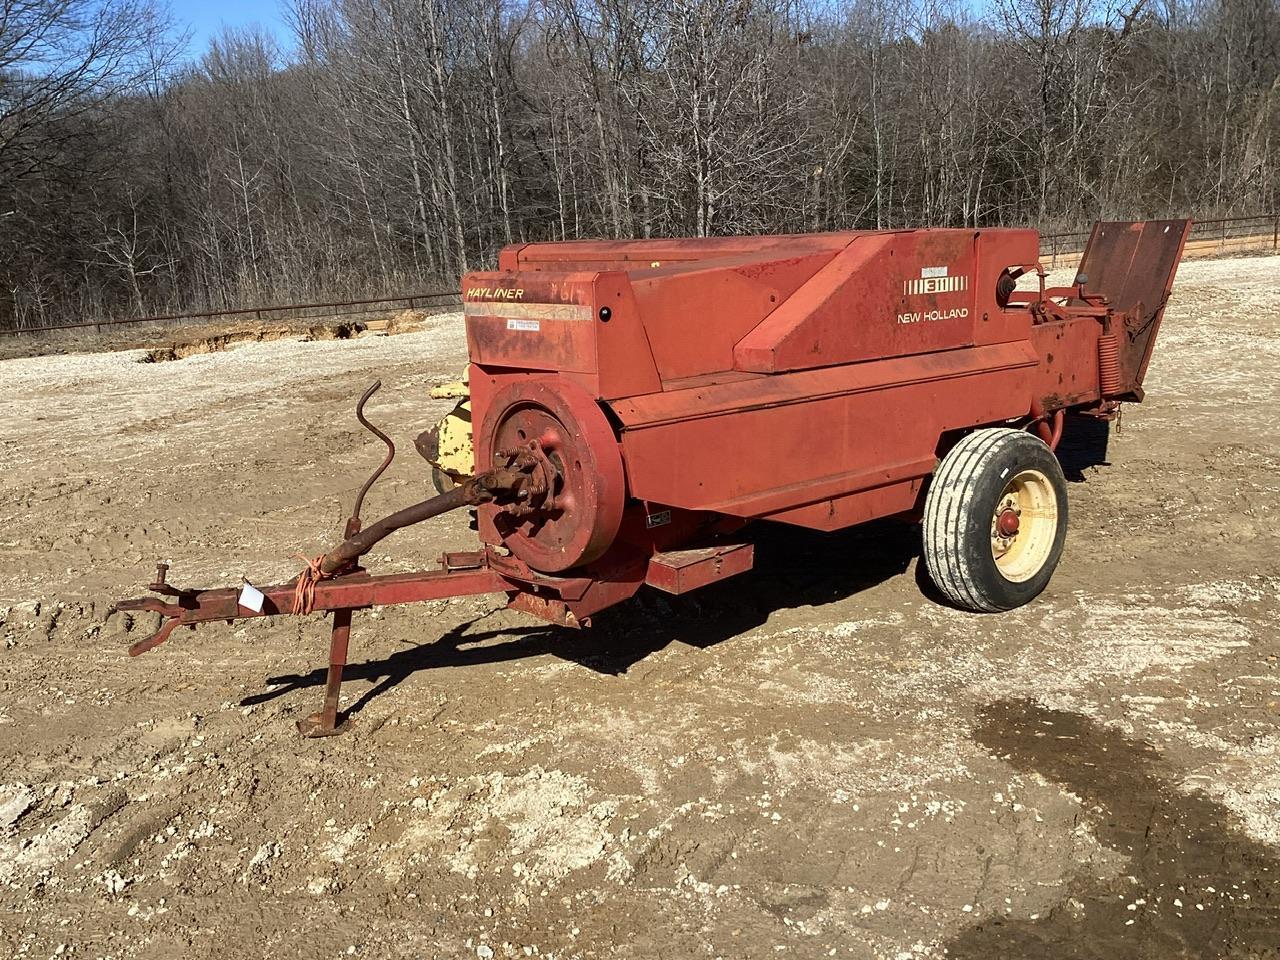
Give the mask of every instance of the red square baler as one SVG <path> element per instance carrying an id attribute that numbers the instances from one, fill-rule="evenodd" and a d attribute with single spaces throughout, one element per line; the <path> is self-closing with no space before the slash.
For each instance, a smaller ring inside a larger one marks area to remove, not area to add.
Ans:
<path id="1" fill-rule="evenodd" d="M 323 710 L 302 725 L 318 736 L 340 729 L 337 700 L 353 609 L 470 593 L 505 592 L 512 607 L 566 626 L 587 626 L 593 613 L 631 597 L 644 584 L 678 594 L 750 569 L 753 549 L 742 527 L 762 519 L 827 531 L 893 515 L 922 520 L 923 559 L 941 593 L 960 608 L 993 612 L 1024 604 L 1044 588 L 1061 554 L 1067 519 L 1066 484 L 1054 453 L 1067 411 L 1110 420 L 1123 400 L 1137 400 L 1190 221 L 1096 224 L 1073 285 L 1047 289 L 1035 230 L 932 229 L 787 236 L 527 244 L 502 250 L 497 271 L 468 274 L 461 285 L 468 342 L 474 469 L 452 489 L 362 528 L 358 497 L 342 543 L 314 560 L 295 582 L 256 590 L 182 590 L 166 584 L 163 567 L 152 589 L 169 597 L 124 601 L 120 608 L 160 611 L 164 626 L 130 652 L 152 649 L 178 625 L 281 613 L 334 612 L 330 681 Z M 401 527 L 464 505 L 477 509 L 480 549 L 445 555 L 439 571 L 374 577 L 359 564 L 372 545 Z"/>

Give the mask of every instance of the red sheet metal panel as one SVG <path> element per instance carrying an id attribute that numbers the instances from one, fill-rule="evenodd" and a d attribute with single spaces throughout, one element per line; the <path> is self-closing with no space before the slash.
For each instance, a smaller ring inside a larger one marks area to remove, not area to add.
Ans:
<path id="1" fill-rule="evenodd" d="M 622 444 L 632 496 L 662 504 L 745 517 L 758 516 L 929 473 L 941 432 L 1025 415 L 1037 358 L 1026 341 L 749 379 L 625 399 L 609 405 L 622 427 Z"/>
<path id="2" fill-rule="evenodd" d="M 773 373 L 919 353 L 1025 337 L 1026 311 L 1000 311 L 995 300 L 996 279 L 1006 267 L 1036 262 L 1035 233 L 1028 231 L 919 230 L 870 234 L 855 239 L 738 343 L 733 356 L 736 370 Z"/>
<path id="3" fill-rule="evenodd" d="M 1087 318 L 1039 324 L 1030 329 L 1031 342 L 1040 360 L 1040 367 L 1037 372 L 1034 393 L 1042 409 L 1050 411 L 1099 399 L 1098 338 L 1102 328 L 1095 318 Z"/>
<path id="4" fill-rule="evenodd" d="M 791 298 L 797 290 L 836 255 L 836 249 L 812 249 L 798 243 L 793 247 L 780 247 L 761 254 L 722 258 L 631 275 L 631 283 L 651 350 L 663 382 L 734 368 L 734 347 L 743 336 Z"/>
<path id="5" fill-rule="evenodd" d="M 596 311 L 594 322 L 595 338 L 595 365 L 598 378 L 592 395 L 606 399 L 659 391 L 662 385 L 649 334 L 628 275 L 619 271 L 597 274 L 594 292 Z M 600 307 L 608 307 L 608 321 L 601 320 Z"/>
<path id="6" fill-rule="evenodd" d="M 589 272 L 516 274 L 479 272 L 467 275 L 462 288 L 471 362 L 487 367 L 569 374 L 594 397 L 613 397 L 661 390 L 661 383 L 628 276 L 621 272 L 593 273 Z"/>
<path id="7" fill-rule="evenodd" d="M 474 363 L 543 371 L 595 372 L 594 273 L 526 275 L 503 273 L 472 273 L 463 278 L 463 295 L 470 359 Z"/>
<path id="8" fill-rule="evenodd" d="M 589 240 L 528 244 L 504 248 L 500 255 L 500 269 L 533 272 L 548 269 L 557 271 L 578 270 L 623 270 L 641 273 L 648 270 L 688 264 L 694 262 L 750 255 L 761 261 L 803 252 L 840 249 L 866 231 L 846 231 L 836 233 L 705 238 L 664 238 L 641 240 Z"/>
<path id="9" fill-rule="evenodd" d="M 751 569 L 754 556 L 753 544 L 740 543 L 680 550 L 665 551 L 654 554 L 649 560 L 645 583 L 671 594 L 682 594 Z"/>
<path id="10" fill-rule="evenodd" d="M 768 515 L 765 519 L 823 531 L 835 531 L 872 520 L 911 512 L 917 507 L 918 499 L 923 488 L 924 477 L 828 498 Z"/>

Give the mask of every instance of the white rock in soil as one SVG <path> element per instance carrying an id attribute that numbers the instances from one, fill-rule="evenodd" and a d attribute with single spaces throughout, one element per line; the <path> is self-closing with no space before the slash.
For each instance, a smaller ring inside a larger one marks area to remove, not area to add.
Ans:
<path id="1" fill-rule="evenodd" d="M 6 830 L 10 827 L 35 803 L 37 796 L 29 786 L 22 784 L 0 785 L 0 830 Z"/>
<path id="2" fill-rule="evenodd" d="M 129 881 L 115 870 L 106 870 L 99 878 L 111 895 L 119 895 L 128 885 Z"/>
<path id="3" fill-rule="evenodd" d="M 32 600 L 18 603 L 11 606 L 9 612 L 8 620 L 15 622 L 34 623 L 41 611 L 40 601 Z"/>

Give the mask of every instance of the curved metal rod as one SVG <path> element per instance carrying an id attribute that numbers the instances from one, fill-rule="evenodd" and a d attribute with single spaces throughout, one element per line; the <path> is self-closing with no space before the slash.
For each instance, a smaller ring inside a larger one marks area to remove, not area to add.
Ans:
<path id="1" fill-rule="evenodd" d="M 1034 422 L 1035 429 L 1050 450 L 1055 452 L 1063 431 L 1064 419 L 1064 411 L 1060 409 Z"/>
<path id="2" fill-rule="evenodd" d="M 382 385 L 379 378 L 366 390 L 357 404 L 356 417 L 363 426 L 386 444 L 388 452 L 382 463 L 371 475 L 362 486 L 354 503 L 351 519 L 358 528 L 364 499 L 368 491 L 391 463 L 395 455 L 395 445 L 388 435 L 374 425 L 365 417 L 364 410 L 365 404 Z"/>
<path id="3" fill-rule="evenodd" d="M 1032 398 L 1032 410 L 1028 424 L 1023 426 L 1023 430 L 1034 430 L 1052 452 L 1057 452 L 1057 445 L 1062 438 L 1062 428 L 1066 421 L 1066 411 L 1064 407 L 1049 413 L 1044 410 L 1044 404 Z"/>
<path id="4" fill-rule="evenodd" d="M 1044 408 L 1038 399 L 1033 399 L 1031 407 L 1031 420 L 1024 429 L 1035 431 L 1051 450 L 1055 452 L 1063 432 L 1065 420 L 1065 409 L 1059 409 L 1050 414 L 1045 412 Z"/>

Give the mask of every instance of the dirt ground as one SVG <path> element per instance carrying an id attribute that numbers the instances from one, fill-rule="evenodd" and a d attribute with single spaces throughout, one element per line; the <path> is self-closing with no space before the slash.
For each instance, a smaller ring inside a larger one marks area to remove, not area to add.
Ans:
<path id="1" fill-rule="evenodd" d="M 207 626 L 134 661 L 123 650 L 150 627 L 112 610 L 113 599 L 140 594 L 160 558 L 183 586 L 284 580 L 329 542 L 380 449 L 353 421 L 352 402 L 375 376 L 385 384 L 368 411 L 401 442 L 402 455 L 368 500 L 367 517 L 419 500 L 429 489 L 410 438 L 446 408 L 426 391 L 457 373 L 466 350 L 458 316 L 438 316 L 417 333 L 320 341 L 276 340 L 144 364 L 145 350 L 0 360 L 5 399 L 0 426 L 0 957 L 770 957 L 1280 957 L 1280 437 L 1280 257 L 1184 264 L 1147 381 L 1150 399 L 1107 436 L 1075 429 L 1063 448 L 1071 483 L 1071 532 L 1058 574 L 1039 601 L 1005 616 L 968 615 L 937 604 L 918 583 L 917 531 L 887 524 L 829 537 L 780 528 L 758 530 L 756 571 L 683 599 L 644 594 L 579 633 L 538 625 L 483 597 L 357 614 L 347 703 L 356 725 L 344 738 L 299 740 L 293 723 L 318 707 L 327 639 L 321 619 Z M 369 562 L 375 571 L 410 570 L 472 542 L 462 515 L 390 538 Z"/>
<path id="2" fill-rule="evenodd" d="M 106 351 L 144 350 L 147 363 L 181 359 L 191 355 L 223 351 L 248 343 L 270 342 L 281 339 L 322 340 L 347 339 L 373 329 L 401 333 L 417 330 L 442 308 L 362 313 L 336 317 L 279 316 L 260 320 L 250 316 L 197 320 L 136 323 L 59 330 L 43 333 L 13 332 L 0 336 L 0 360 Z"/>

